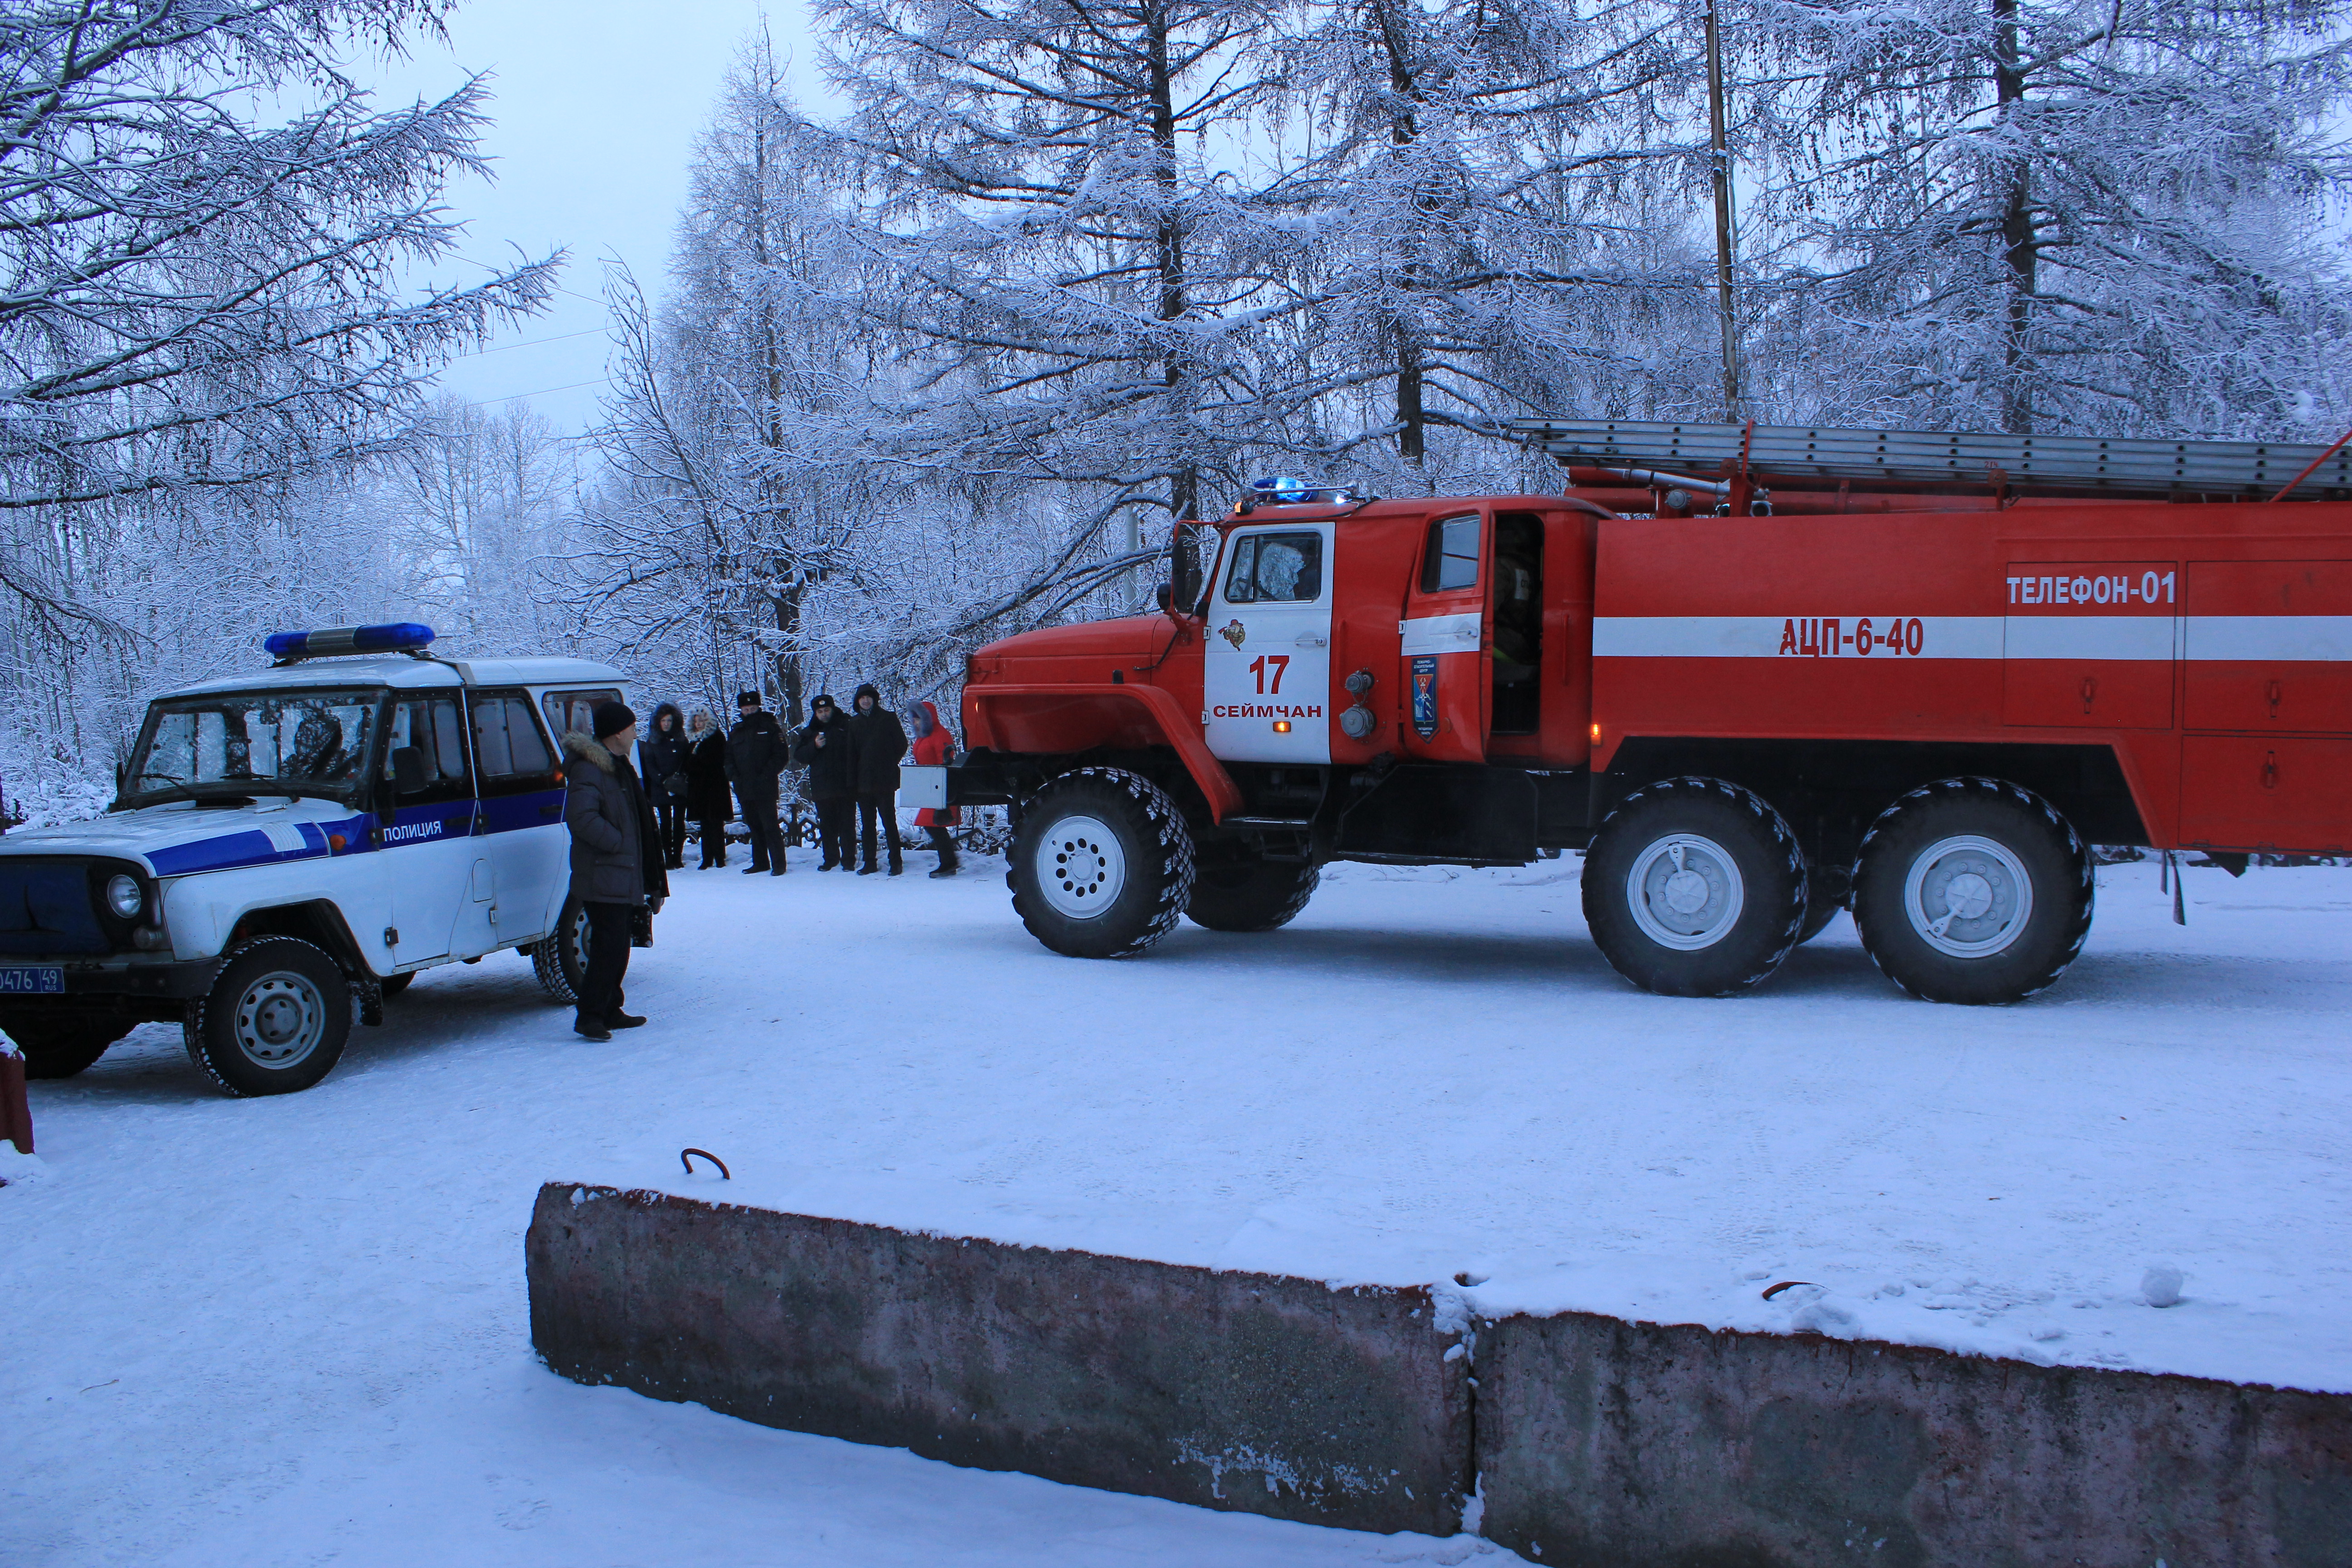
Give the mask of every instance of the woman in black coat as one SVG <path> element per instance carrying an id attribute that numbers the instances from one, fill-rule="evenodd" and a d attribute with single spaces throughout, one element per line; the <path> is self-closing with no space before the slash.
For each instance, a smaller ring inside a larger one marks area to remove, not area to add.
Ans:
<path id="1" fill-rule="evenodd" d="M 699 868 L 723 868 L 726 864 L 725 826 L 733 815 L 727 769 L 727 736 L 706 711 L 698 710 L 693 716 L 688 739 L 689 748 L 687 767 L 688 811 L 697 822 L 700 846 Z"/>
<path id="2" fill-rule="evenodd" d="M 666 868 L 682 868 L 688 789 L 688 750 L 684 716 L 676 705 L 665 702 L 655 710 L 649 731 L 640 744 L 641 776 L 646 792 L 656 813 L 660 852 Z"/>

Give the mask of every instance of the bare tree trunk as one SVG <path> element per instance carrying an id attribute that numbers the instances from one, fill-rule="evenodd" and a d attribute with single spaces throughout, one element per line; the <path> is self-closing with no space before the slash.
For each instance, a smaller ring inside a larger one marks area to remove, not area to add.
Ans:
<path id="1" fill-rule="evenodd" d="M 2016 433 L 2031 433 L 2033 427 L 2031 333 L 2037 283 L 2038 247 L 2032 207 L 2030 159 L 2021 149 L 2011 153 L 2002 226 L 2008 300 L 2004 328 L 2004 381 L 2001 402 L 2004 429 Z M 2027 89 L 2020 54 L 2017 0 L 1991 0 L 1995 28 L 1995 80 L 1998 125 L 2010 136 L 2022 134 L 2017 122 Z"/>
<path id="2" fill-rule="evenodd" d="M 1398 455 L 1417 468 L 1423 464 L 1425 449 L 1424 374 L 1422 343 L 1408 312 L 1399 311 L 1389 323 L 1395 358 L 1394 405 Z M 1412 106 L 1422 101 L 1422 89 L 1414 69 L 1410 38 L 1392 0 L 1371 0 L 1369 10 L 1388 68 L 1391 88 L 1399 101 L 1390 117 L 1391 144 L 1400 148 L 1412 146 L 1419 138 L 1418 118 Z M 1401 283 L 1408 292 L 1423 285 L 1427 266 L 1419 255 L 1407 256 Z M 1414 204 L 1425 216 L 1434 205 L 1424 192 Z"/>
<path id="3" fill-rule="evenodd" d="M 761 485 L 771 508 L 766 513 L 774 552 L 771 561 L 779 586 L 770 596 L 781 641 L 772 659 L 776 695 L 783 700 L 787 719 L 795 728 L 802 723 L 803 655 L 800 644 L 801 602 L 805 590 L 800 562 L 789 546 L 779 471 L 784 445 L 781 406 L 784 390 L 783 363 L 772 293 L 773 265 L 767 198 L 771 167 L 768 114 L 781 85 L 763 36 L 760 101 L 753 138 L 752 253 L 761 273 L 761 300 L 758 318 L 766 404 L 761 440 L 772 455 Z"/>
<path id="4" fill-rule="evenodd" d="M 1190 312 L 1184 226 L 1178 205 L 1178 126 L 1170 50 L 1170 22 L 1166 0 L 1150 0 L 1143 12 L 1149 72 L 1154 182 L 1162 199 L 1154 239 L 1159 284 L 1158 320 L 1171 322 L 1184 319 Z M 1200 502 L 1198 468 L 1185 461 L 1171 475 L 1170 512 L 1177 520 L 1197 516 Z M 1172 350 L 1163 361 L 1163 384 L 1173 391 L 1182 383 L 1185 368 L 1181 355 Z"/>

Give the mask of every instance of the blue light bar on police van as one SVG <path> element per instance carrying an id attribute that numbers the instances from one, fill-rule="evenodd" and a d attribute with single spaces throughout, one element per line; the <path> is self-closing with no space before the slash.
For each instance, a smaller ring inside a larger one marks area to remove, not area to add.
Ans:
<path id="1" fill-rule="evenodd" d="M 337 655 L 419 651 L 435 640 L 435 629 L 415 622 L 276 633 L 265 637 L 265 649 L 278 659 L 290 660 Z"/>

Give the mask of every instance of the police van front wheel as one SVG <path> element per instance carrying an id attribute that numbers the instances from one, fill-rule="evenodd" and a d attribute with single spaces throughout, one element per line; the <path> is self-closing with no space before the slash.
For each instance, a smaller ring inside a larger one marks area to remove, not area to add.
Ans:
<path id="1" fill-rule="evenodd" d="M 576 1004 L 583 982 L 587 942 L 587 916 L 583 902 L 567 899 L 554 931 L 530 949 L 536 978 L 551 999 L 563 1004 Z"/>
<path id="2" fill-rule="evenodd" d="M 2021 1001 L 2054 983 L 2080 952 L 2092 920 L 2095 876 L 2086 845 L 2048 801 L 2019 785 L 1984 778 L 1953 778 L 1916 789 L 1881 814 L 1864 840 L 1853 909 L 1863 943 L 1883 973 L 1914 996 L 1928 1001 L 1983 1005 Z"/>
<path id="3" fill-rule="evenodd" d="M 1024 805 L 1007 871 L 1015 910 L 1030 932 L 1050 950 L 1073 957 L 1114 958 L 1140 954 L 1173 929 L 1192 897 L 1195 875 L 1191 833 L 1174 802 L 1150 780 L 1123 769 L 1085 768 L 1055 778 Z"/>
<path id="4" fill-rule="evenodd" d="M 208 994 L 192 1005 L 183 1028 L 189 1056 L 227 1093 L 242 1097 L 294 1092 L 313 1086 L 332 1068 L 346 1046 L 353 1016 L 350 987 L 341 968 L 324 950 L 299 938 L 271 935 L 237 948 L 218 973 Z"/>
<path id="5" fill-rule="evenodd" d="M 1581 891 L 1588 925 L 1604 957 L 1620 974 L 1646 991 L 1679 996 L 1723 996 L 1750 988 L 1772 974 L 1798 942 L 1809 910 L 1805 858 L 1784 820 L 1754 793 L 1723 780 L 1686 777 L 1653 783 L 1628 795 L 1604 821 L 1588 851 Z"/>

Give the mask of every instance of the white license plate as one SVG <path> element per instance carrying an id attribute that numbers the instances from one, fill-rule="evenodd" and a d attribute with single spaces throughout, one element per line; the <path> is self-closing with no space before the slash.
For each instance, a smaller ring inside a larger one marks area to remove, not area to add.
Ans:
<path id="1" fill-rule="evenodd" d="M 59 965 L 0 965 L 0 995 L 62 994 L 65 991 L 63 968 Z"/>

